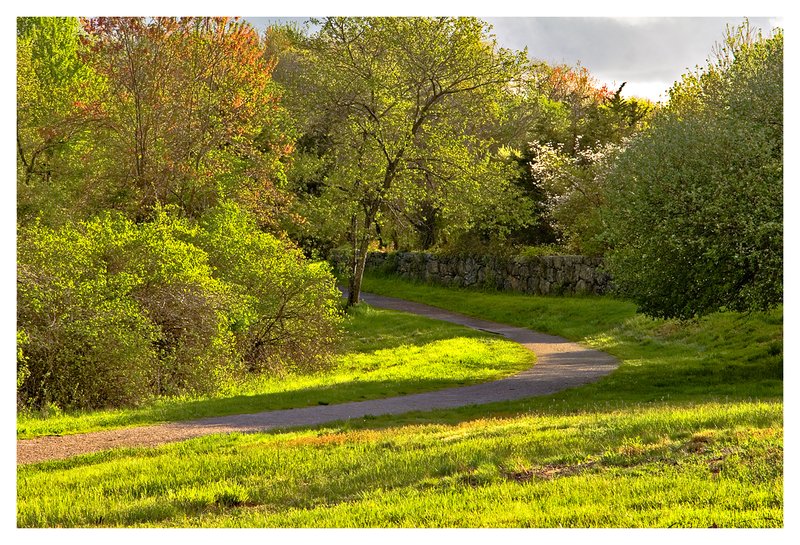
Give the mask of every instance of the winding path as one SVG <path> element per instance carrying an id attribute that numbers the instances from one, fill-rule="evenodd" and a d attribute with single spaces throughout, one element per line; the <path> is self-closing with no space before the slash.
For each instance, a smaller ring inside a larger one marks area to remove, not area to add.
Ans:
<path id="1" fill-rule="evenodd" d="M 546 395 L 595 381 L 616 369 L 619 361 L 606 353 L 587 348 L 562 338 L 525 329 L 469 317 L 422 304 L 388 297 L 362 293 L 362 300 L 373 306 L 417 314 L 497 334 L 521 344 L 536 354 L 538 360 L 532 368 L 507 378 L 492 382 L 382 399 L 210 418 L 156 425 L 71 435 L 42 437 L 17 441 L 17 463 L 32 463 L 114 448 L 152 446 L 213 433 L 254 432 L 283 428 L 310 426 L 355 418 L 476 405 Z"/>

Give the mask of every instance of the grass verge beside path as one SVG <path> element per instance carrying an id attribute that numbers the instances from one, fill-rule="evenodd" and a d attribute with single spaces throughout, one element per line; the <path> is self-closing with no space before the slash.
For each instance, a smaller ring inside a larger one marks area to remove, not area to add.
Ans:
<path id="1" fill-rule="evenodd" d="M 462 313 L 556 334 L 611 352 L 623 362 L 615 372 L 593 384 L 547 396 L 465 408 L 369 418 L 296 431 L 208 436 L 150 449 L 121 449 L 18 467 L 18 526 L 390 527 L 783 527 L 782 310 L 745 316 L 729 312 L 686 323 L 649 319 L 635 315 L 632 304 L 604 297 L 553 298 L 444 289 L 373 277 L 366 279 L 364 290 L 428 303 Z M 364 345 L 392 343 L 392 336 L 370 340 L 365 332 Z"/>
<path id="2" fill-rule="evenodd" d="M 231 385 L 215 396 L 195 399 L 164 399 L 138 409 L 53 414 L 45 418 L 22 414 L 17 421 L 18 438 L 70 433 L 77 433 L 152 423 L 318 405 L 324 405 L 409 394 L 499 379 L 530 367 L 534 361 L 534 355 L 517 344 L 490 334 L 443 322 L 403 313 L 360 306 L 348 315 L 344 342 L 330 369 L 311 375 L 293 375 L 282 377 L 253 377 L 243 383 Z"/>
<path id="3" fill-rule="evenodd" d="M 632 303 L 607 297 L 546 297 L 507 293 L 445 288 L 404 281 L 394 277 L 367 276 L 364 281 L 363 291 L 424 303 L 468 315 L 557 335 L 615 355 L 622 363 L 619 369 L 596 383 L 554 395 L 552 399 L 573 403 L 576 407 L 605 402 L 645 402 L 661 400 L 702 400 L 725 398 L 780 398 L 782 394 L 783 345 L 782 309 L 764 313 L 717 313 L 695 321 L 657 320 L 636 314 Z"/>

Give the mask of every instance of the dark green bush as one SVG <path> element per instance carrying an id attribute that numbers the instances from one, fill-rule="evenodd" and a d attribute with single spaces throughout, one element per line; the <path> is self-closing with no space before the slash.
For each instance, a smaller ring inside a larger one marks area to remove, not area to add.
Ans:
<path id="1" fill-rule="evenodd" d="M 668 106 L 655 118 L 650 129 L 633 139 L 628 148 L 621 154 L 608 178 L 608 235 L 613 247 L 606 260 L 620 292 L 638 302 L 641 310 L 653 316 L 689 318 L 723 309 L 743 311 L 769 308 L 782 302 L 783 292 L 783 37 L 780 32 L 768 39 L 751 36 L 745 26 L 731 35 L 720 51 L 718 61 L 699 73 L 688 75 L 672 89 Z"/>

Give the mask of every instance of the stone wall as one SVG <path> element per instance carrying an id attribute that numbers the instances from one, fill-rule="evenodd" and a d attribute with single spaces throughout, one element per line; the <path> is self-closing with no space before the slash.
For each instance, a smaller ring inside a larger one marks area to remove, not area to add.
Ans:
<path id="1" fill-rule="evenodd" d="M 371 252 L 367 258 L 367 269 L 396 274 L 404 278 L 458 287 L 481 287 L 543 295 L 578 294 L 582 293 L 603 294 L 609 289 L 610 276 L 602 269 L 602 259 L 582 256 L 547 256 L 502 258 L 487 256 L 447 256 L 418 252 L 405 252 L 391 253 Z M 340 265 L 345 260 L 337 260 Z"/>

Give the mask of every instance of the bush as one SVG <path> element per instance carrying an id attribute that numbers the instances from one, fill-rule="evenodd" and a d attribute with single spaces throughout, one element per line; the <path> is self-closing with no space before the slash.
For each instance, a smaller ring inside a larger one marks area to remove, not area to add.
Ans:
<path id="1" fill-rule="evenodd" d="M 33 408 L 97 408 L 135 405 L 153 396 L 210 393 L 242 372 L 313 370 L 323 365 L 336 339 L 340 322 L 339 295 L 327 263 L 308 263 L 299 250 L 257 229 L 253 219 L 234 204 L 226 203 L 208 212 L 200 226 L 175 217 L 167 211 L 158 210 L 153 221 L 137 225 L 114 213 L 53 230 L 38 223 L 20 229 L 18 252 L 18 345 L 17 372 L 18 406 Z"/>
<path id="2" fill-rule="evenodd" d="M 136 226 L 134 239 L 125 247 L 118 247 L 112 258 L 115 266 L 134 275 L 139 280 L 130 294 L 148 318 L 157 328 L 158 336 L 154 344 L 158 354 L 156 374 L 153 380 L 153 392 L 159 395 L 174 395 L 212 392 L 226 379 L 240 372 L 239 358 L 229 326 L 228 312 L 231 306 L 231 289 L 224 282 L 214 277 L 205 252 L 185 240 L 197 229 L 184 220 L 177 220 L 164 211 L 159 211 L 154 221 Z"/>
<path id="3" fill-rule="evenodd" d="M 326 363 L 329 352 L 335 342 L 341 321 L 339 306 L 340 295 L 335 285 L 335 280 L 327 262 L 309 263 L 299 249 L 257 229 L 253 218 L 232 203 L 227 201 L 204 215 L 192 241 L 207 252 L 216 275 L 231 286 L 235 301 L 231 316 L 231 326 L 248 370 L 279 372 L 294 370 L 304 371 L 317 369 Z"/>
<path id="4" fill-rule="evenodd" d="M 223 311 L 226 288 L 212 277 L 203 252 L 175 237 L 175 226 L 163 217 L 151 224 L 136 225 L 115 215 L 109 214 L 80 224 L 68 224 L 56 230 L 36 224 L 20 230 L 18 248 L 18 329 L 25 336 L 24 357 L 18 360 L 18 395 L 22 404 L 29 407 L 95 408 L 134 405 L 153 395 L 213 390 L 222 370 L 228 370 L 234 360 Z"/>
<path id="5" fill-rule="evenodd" d="M 25 337 L 24 359 L 18 359 L 18 398 L 23 406 L 45 407 L 52 403 L 67 407 L 100 407 L 134 403 L 146 394 L 156 359 L 152 347 L 157 331 L 125 293 L 131 289 L 132 278 L 111 274 L 99 256 L 104 252 L 86 235 L 85 226 L 70 225 L 56 231 L 37 225 L 20 230 L 18 244 L 18 296 L 17 315 L 19 332 Z"/>
<path id="6" fill-rule="evenodd" d="M 783 150 L 783 35 L 779 32 L 769 39 L 753 38 L 746 25 L 731 35 L 718 54 L 718 61 L 699 74 L 689 74 L 671 90 L 669 106 L 656 117 L 650 129 L 632 140 L 627 149 L 620 155 L 608 180 L 608 235 L 613 247 L 606 260 L 619 290 L 636 301 L 644 312 L 654 316 L 689 318 L 723 309 L 744 311 L 769 308 L 782 302 L 783 236 L 782 214 Z"/>
<path id="7" fill-rule="evenodd" d="M 594 149 L 580 149 L 573 155 L 564 152 L 562 148 L 547 144 L 531 143 L 532 158 L 531 169 L 535 177 L 540 180 L 548 195 L 547 204 L 549 214 L 555 222 L 555 226 L 560 235 L 560 241 L 567 251 L 571 253 L 592 256 L 601 256 L 607 250 L 607 243 L 604 237 L 605 226 L 602 212 L 605 205 L 605 197 L 604 188 L 609 170 L 621 148 L 620 144 L 607 144 Z"/>

